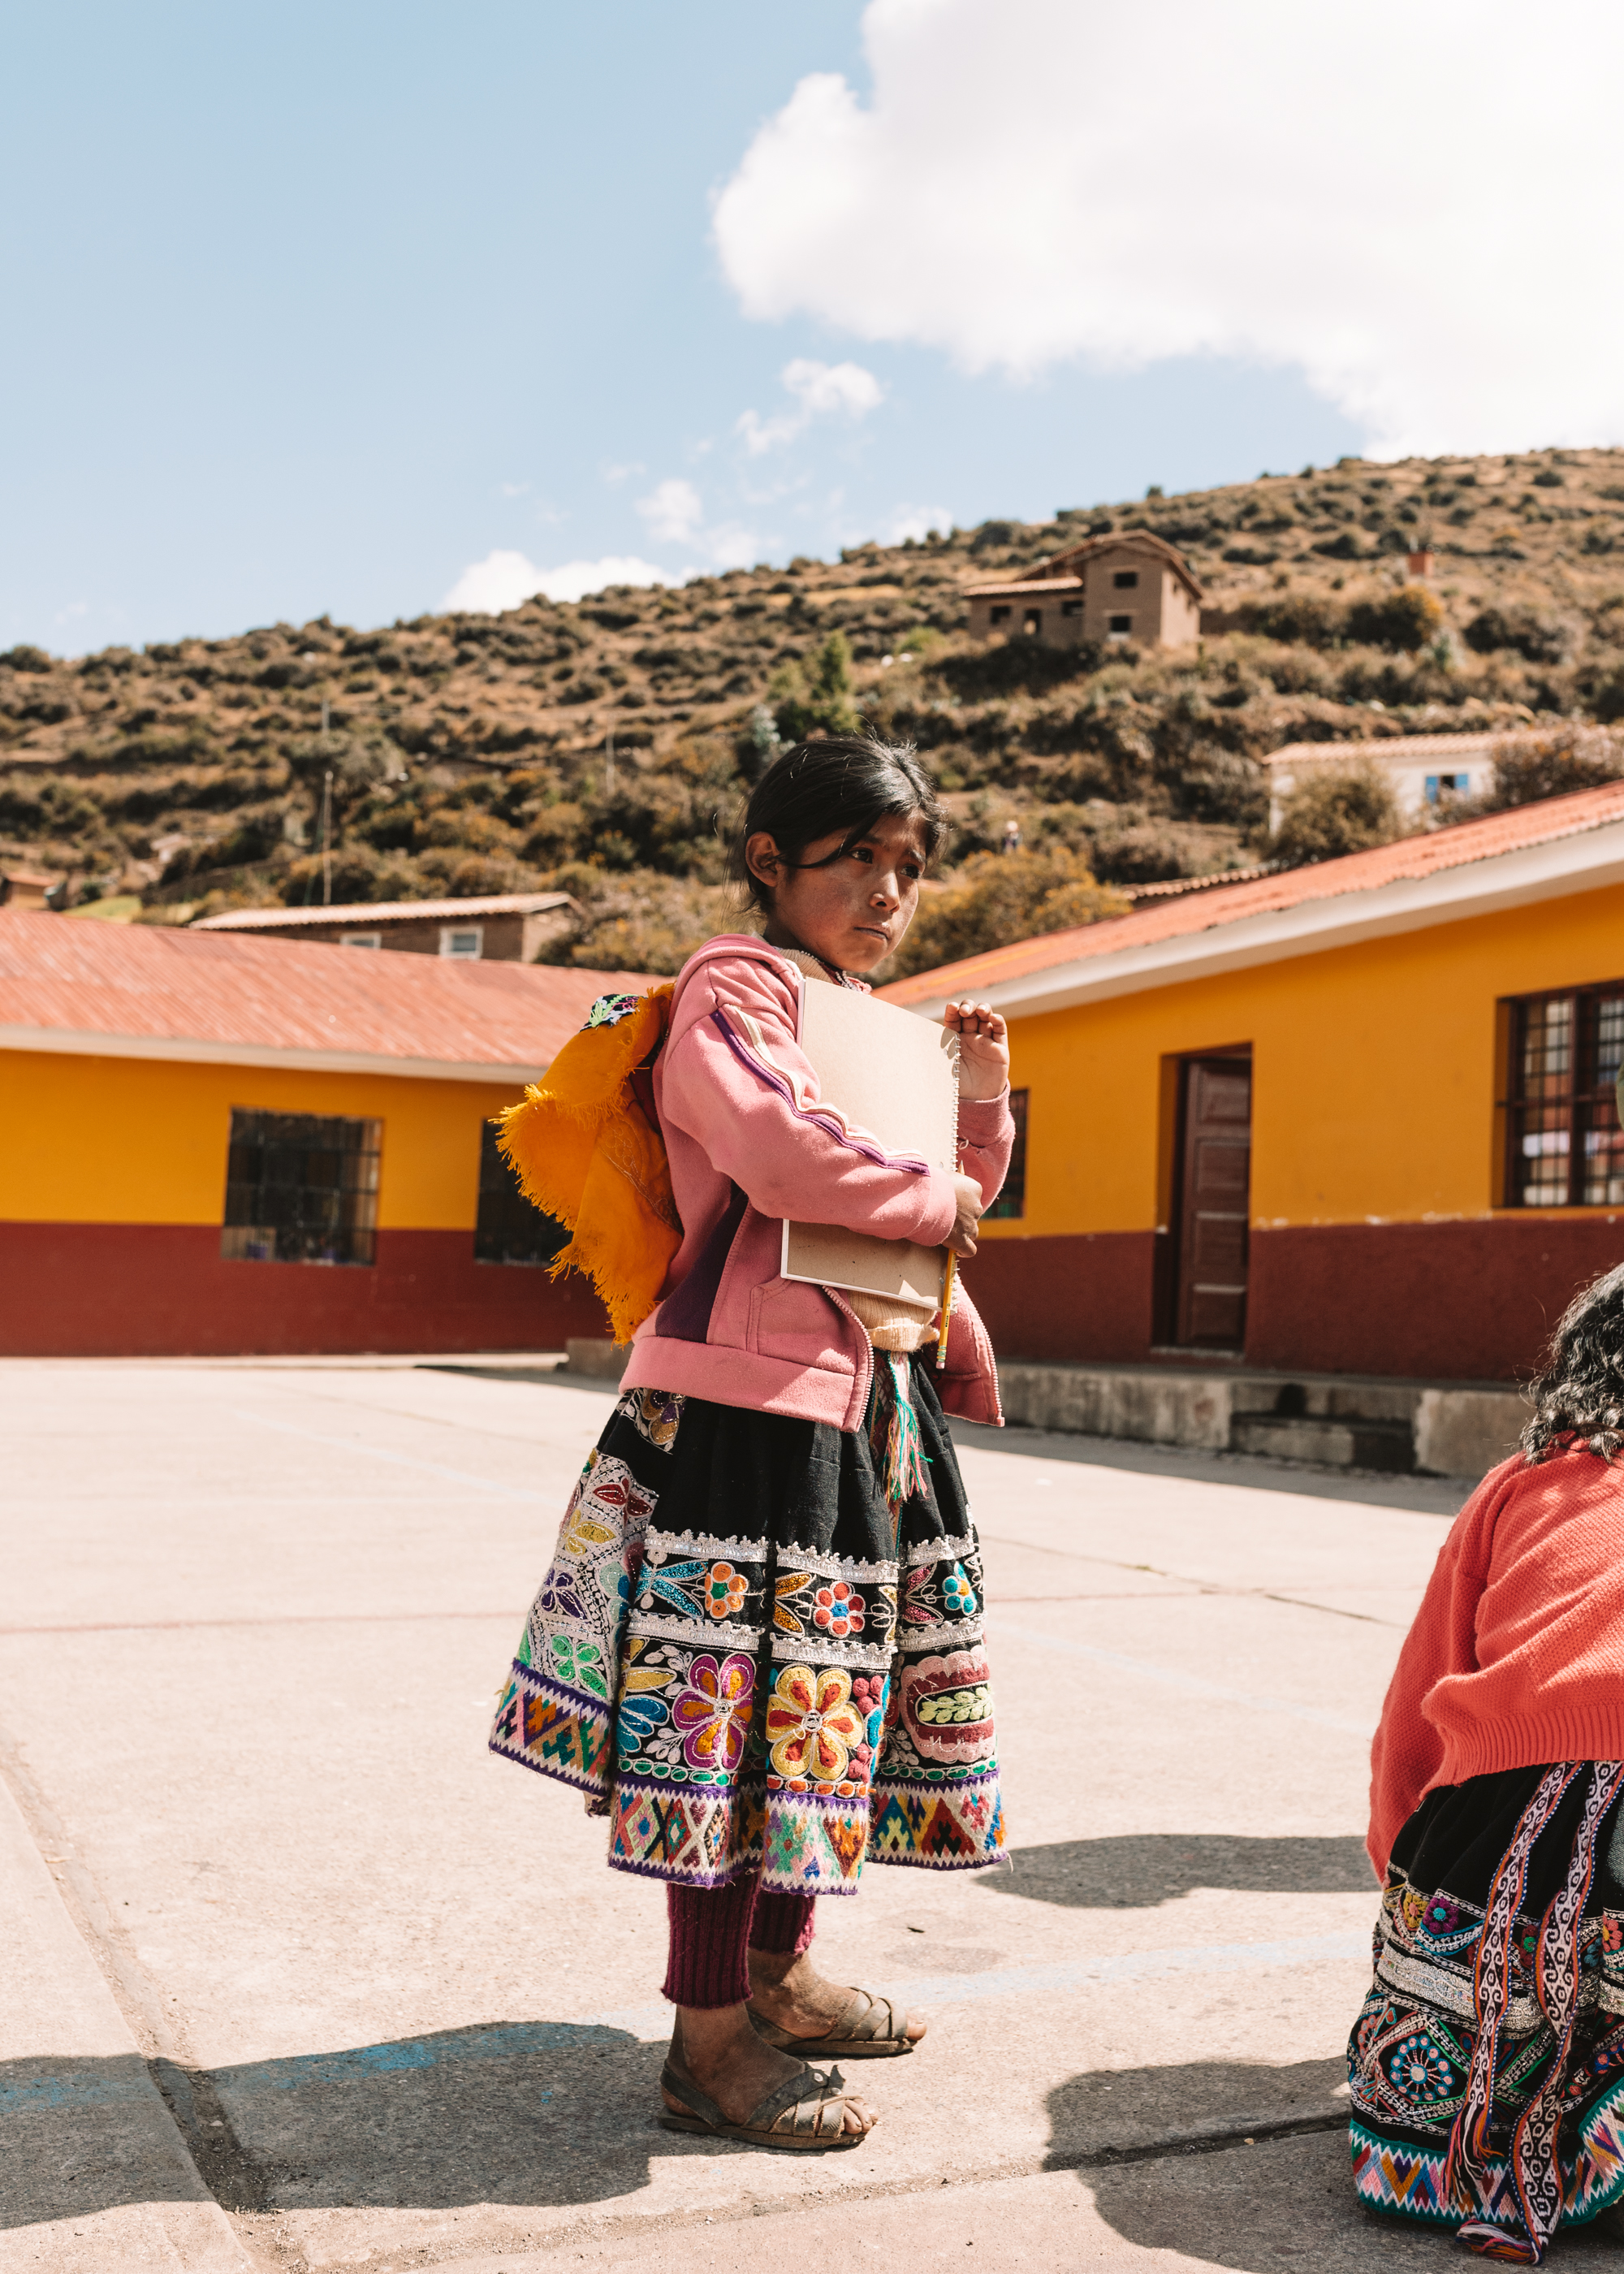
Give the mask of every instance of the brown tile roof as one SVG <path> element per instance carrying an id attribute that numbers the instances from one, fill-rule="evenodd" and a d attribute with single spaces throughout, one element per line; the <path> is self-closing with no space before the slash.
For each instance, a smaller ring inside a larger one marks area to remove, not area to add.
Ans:
<path id="1" fill-rule="evenodd" d="M 560 892 L 537 892 L 397 903 L 343 904 L 293 907 L 274 907 L 229 911 L 195 922 L 190 930 L 262 932 L 335 923 L 367 930 L 380 923 L 420 920 L 447 920 L 536 913 L 555 907 L 570 905 L 570 895 Z"/>
<path id="2" fill-rule="evenodd" d="M 1241 920 L 1279 913 L 1309 901 L 1353 894 L 1407 879 L 1417 879 L 1624 820 L 1624 780 L 1443 828 L 1372 850 L 1212 890 L 1166 899 L 1123 916 L 1028 939 L 894 983 L 878 990 L 883 998 L 906 1005 L 1203 930 Z"/>
<path id="3" fill-rule="evenodd" d="M 364 1059 L 380 1071 L 489 1070 L 492 1077 L 544 1066 L 582 1023 L 592 1001 L 604 993 L 640 990 L 656 983 L 644 975 L 400 955 L 344 954 L 321 944 L 204 934 L 197 930 L 73 923 L 49 913 L 0 911 L 0 1042 L 11 1048 L 64 1047 L 69 1035 L 124 1038 L 149 1055 L 214 1057 L 229 1062 L 234 1050 L 245 1050 L 259 1063 L 268 1051 Z"/>
<path id="4" fill-rule="evenodd" d="M 991 582 L 967 585 L 962 588 L 962 596 L 967 598 L 988 597 L 994 598 L 1081 591 L 1083 579 L 1075 576 L 1050 578 L 1037 578 L 1010 582 Z"/>

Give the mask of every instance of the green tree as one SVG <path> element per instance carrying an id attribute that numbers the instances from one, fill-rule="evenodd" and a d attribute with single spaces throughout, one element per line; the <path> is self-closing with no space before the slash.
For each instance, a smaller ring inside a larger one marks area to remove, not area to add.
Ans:
<path id="1" fill-rule="evenodd" d="M 799 742 L 816 732 L 846 735 L 857 732 L 861 720 L 855 703 L 850 644 L 842 631 L 831 632 L 807 665 L 789 664 L 776 675 L 770 689 L 778 731 L 786 742 Z"/>
<path id="2" fill-rule="evenodd" d="M 1335 858 L 1392 841 L 1402 833 L 1397 802 L 1387 777 L 1369 760 L 1353 759 L 1334 772 L 1315 772 L 1284 799 L 1278 827 L 1266 847 L 1267 857 L 1282 866 L 1293 867 Z"/>
<path id="3" fill-rule="evenodd" d="M 884 972 L 886 977 L 902 977 L 1018 941 L 1128 912 L 1129 900 L 1100 885 L 1080 855 L 1061 846 L 1039 850 L 976 854 L 965 862 L 944 889 L 924 895 L 914 924 Z"/>

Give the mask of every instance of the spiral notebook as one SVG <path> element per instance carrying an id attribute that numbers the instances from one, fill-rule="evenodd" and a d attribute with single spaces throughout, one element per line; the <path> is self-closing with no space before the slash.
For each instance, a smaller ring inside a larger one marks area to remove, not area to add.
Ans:
<path id="1" fill-rule="evenodd" d="M 861 991 L 802 980 L 798 1041 L 817 1075 L 821 1101 L 836 1106 L 852 1130 L 872 1137 L 885 1154 L 917 1157 L 951 1175 L 957 1168 L 958 1035 Z M 942 1300 L 948 1248 L 882 1239 L 836 1226 L 785 1220 L 781 1270 L 789 1278 L 936 1306 Z"/>

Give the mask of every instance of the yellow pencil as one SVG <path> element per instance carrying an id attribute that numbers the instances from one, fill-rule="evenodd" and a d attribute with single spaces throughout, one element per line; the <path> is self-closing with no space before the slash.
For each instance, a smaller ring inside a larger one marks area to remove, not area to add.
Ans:
<path id="1" fill-rule="evenodd" d="M 947 1352 L 951 1302 L 956 1270 L 956 1253 L 950 1248 L 944 1274 L 941 1308 L 941 1327 L 936 1361 L 936 1371 L 944 1368 Z"/>

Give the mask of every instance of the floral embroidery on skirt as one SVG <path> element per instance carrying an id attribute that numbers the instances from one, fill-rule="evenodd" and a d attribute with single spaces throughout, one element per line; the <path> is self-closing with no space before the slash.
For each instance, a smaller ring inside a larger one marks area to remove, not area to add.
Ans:
<path id="1" fill-rule="evenodd" d="M 981 1557 L 956 1461 L 927 1367 L 914 1363 L 911 1390 L 927 1457 L 927 1488 L 891 1515 L 868 1435 L 640 1389 L 620 1398 L 575 1487 L 552 1565 L 531 1608 L 489 1741 L 495 1751 L 583 1789 L 591 1812 L 608 1816 L 612 1866 L 688 1885 L 718 1885 L 759 1866 L 766 1888 L 803 1893 L 853 1893 L 865 1857 L 944 1870 L 996 1863 L 1004 1844 L 989 1673 L 983 1644 Z"/>

